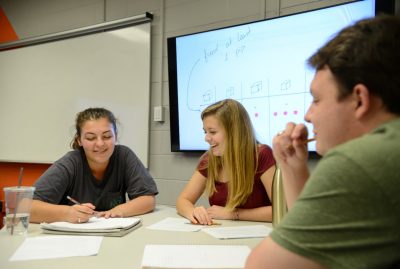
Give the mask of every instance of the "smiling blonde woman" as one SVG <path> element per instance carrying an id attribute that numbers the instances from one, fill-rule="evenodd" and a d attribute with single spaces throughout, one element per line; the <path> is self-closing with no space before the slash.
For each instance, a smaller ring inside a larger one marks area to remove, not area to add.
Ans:
<path id="1" fill-rule="evenodd" d="M 273 157 L 271 148 L 266 145 L 258 144 L 254 132 L 248 113 L 240 102 L 230 99 L 226 99 L 209 106 L 201 114 L 205 136 L 205 140 L 210 146 L 209 150 L 202 156 L 195 172 L 177 200 L 177 210 L 179 214 L 187 218 L 193 223 L 211 225 L 214 219 L 231 219 L 238 220 L 271 221 L 272 217 L 271 200 L 270 202 L 272 181 L 275 170 L 275 161 Z M 203 193 L 208 193 L 210 207 L 194 206 Z"/>

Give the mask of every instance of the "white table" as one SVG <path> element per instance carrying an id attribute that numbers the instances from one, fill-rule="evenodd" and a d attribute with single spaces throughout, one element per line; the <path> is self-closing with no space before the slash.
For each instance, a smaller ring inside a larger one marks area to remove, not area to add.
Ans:
<path id="1" fill-rule="evenodd" d="M 178 217 L 175 208 L 158 205 L 154 212 L 139 216 L 142 220 L 142 226 L 123 237 L 104 237 L 99 251 L 98 256 L 61 258 L 55 259 L 23 261 L 19 261 L 9 262 L 10 258 L 24 240 L 24 236 L 14 236 L 8 235 L 4 227 L 0 232 L 0 268 L 3 269 L 106 269 L 140 269 L 144 247 L 147 244 L 201 244 L 224 245 L 246 245 L 253 249 L 263 238 L 219 240 L 203 232 L 179 232 L 152 230 L 145 228 L 148 226 L 162 220 L 167 217 Z M 250 222 L 244 221 L 231 221 L 217 220 L 225 226 L 239 226 L 261 224 L 272 227 L 271 223 Z M 32 237 L 44 235 L 41 230 L 38 224 L 30 224 L 27 237 Z"/>

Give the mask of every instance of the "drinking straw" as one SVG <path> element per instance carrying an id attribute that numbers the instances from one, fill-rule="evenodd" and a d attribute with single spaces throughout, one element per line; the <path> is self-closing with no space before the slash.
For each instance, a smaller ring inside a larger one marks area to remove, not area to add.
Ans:
<path id="1" fill-rule="evenodd" d="M 11 235 L 13 235 L 14 229 L 14 227 L 16 215 L 18 204 L 19 203 L 17 203 L 15 207 L 13 216 L 12 220 L 11 231 Z M 18 179 L 18 183 L 17 187 L 20 188 L 21 186 L 23 174 L 24 168 L 22 167 L 21 166 L 19 175 Z M 18 199 L 17 200 L 16 202 L 18 202 Z M 17 196 L 18 197 L 18 193 Z"/>

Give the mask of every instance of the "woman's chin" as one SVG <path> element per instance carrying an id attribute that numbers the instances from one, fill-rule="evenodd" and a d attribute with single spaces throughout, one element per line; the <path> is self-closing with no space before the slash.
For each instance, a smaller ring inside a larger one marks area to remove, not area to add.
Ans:
<path id="1" fill-rule="evenodd" d="M 218 157 L 222 156 L 221 152 L 217 149 L 215 148 L 211 148 L 211 151 L 214 156 L 218 156 Z"/>

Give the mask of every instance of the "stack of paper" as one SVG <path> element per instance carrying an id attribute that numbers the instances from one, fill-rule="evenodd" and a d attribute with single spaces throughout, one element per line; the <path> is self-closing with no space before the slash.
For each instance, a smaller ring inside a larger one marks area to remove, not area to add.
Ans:
<path id="1" fill-rule="evenodd" d="M 141 218 L 101 218 L 93 217 L 86 223 L 74 223 L 64 222 L 42 223 L 40 225 L 44 233 L 55 234 L 83 235 L 92 235 L 115 236 L 119 237 L 125 235 L 135 229 L 141 226 Z"/>
<path id="2" fill-rule="evenodd" d="M 244 268 L 245 262 L 251 250 L 248 246 L 234 245 L 146 245 L 144 251 L 142 262 L 142 269 L 175 269 L 177 268 L 184 269 L 190 268 L 193 269 L 204 269 L 208 268 L 219 269 L 231 269 Z"/>

